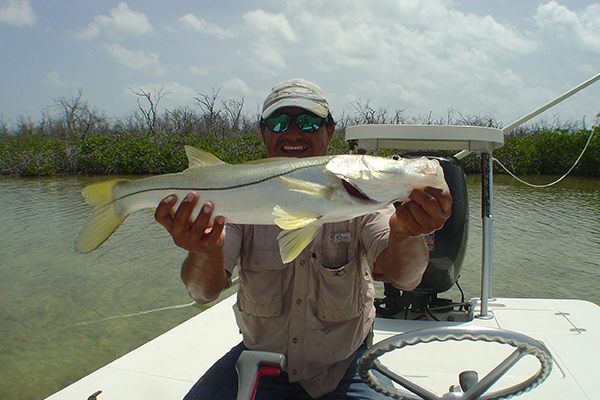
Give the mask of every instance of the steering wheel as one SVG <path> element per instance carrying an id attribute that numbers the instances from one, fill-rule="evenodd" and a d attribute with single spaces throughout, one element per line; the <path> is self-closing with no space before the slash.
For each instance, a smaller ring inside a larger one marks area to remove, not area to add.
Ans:
<path id="1" fill-rule="evenodd" d="M 526 335 L 515 332 L 493 328 L 457 326 L 426 329 L 413 331 L 393 336 L 378 343 L 369 348 L 358 361 L 358 371 L 361 378 L 375 390 L 396 399 L 424 400 L 447 400 L 502 399 L 521 394 L 530 390 L 542 383 L 550 373 L 552 366 L 552 357 L 548 349 L 540 342 Z M 406 346 L 436 341 L 443 342 L 448 340 L 459 341 L 465 340 L 495 342 L 512 346 L 515 350 L 482 379 L 478 380 L 476 371 L 465 371 L 459 375 L 461 387 L 452 387 L 450 392 L 440 395 L 394 372 L 382 364 L 377 358 L 382 355 L 395 349 L 400 349 Z M 527 354 L 534 355 L 540 363 L 540 369 L 531 377 L 515 385 L 481 396 L 520 359 Z M 388 385 L 384 387 L 381 381 L 372 373 L 371 369 L 375 369 L 420 397 L 409 396 Z"/>

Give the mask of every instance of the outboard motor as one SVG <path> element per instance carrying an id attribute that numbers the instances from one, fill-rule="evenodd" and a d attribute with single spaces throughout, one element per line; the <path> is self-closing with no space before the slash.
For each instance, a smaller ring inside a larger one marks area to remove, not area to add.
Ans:
<path id="1" fill-rule="evenodd" d="M 430 260 L 421 282 L 417 288 L 409 292 L 396 289 L 390 284 L 384 284 L 384 298 L 374 300 L 378 316 L 391 317 L 401 312 L 425 313 L 431 308 L 449 306 L 453 301 L 438 298 L 437 294 L 448 290 L 457 282 L 465 255 L 468 233 L 469 212 L 468 207 L 468 197 L 464 170 L 460 162 L 454 157 L 445 154 L 432 152 L 412 152 L 400 155 L 404 158 L 412 158 L 425 156 L 431 159 L 437 159 L 442 167 L 453 199 L 451 215 L 445 224 L 443 228 L 427 236 L 426 239 L 429 249 Z"/>

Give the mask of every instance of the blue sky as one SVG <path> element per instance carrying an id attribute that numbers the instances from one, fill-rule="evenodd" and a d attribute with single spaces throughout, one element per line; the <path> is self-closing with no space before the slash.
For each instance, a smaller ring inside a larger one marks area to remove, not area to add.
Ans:
<path id="1" fill-rule="evenodd" d="M 45 109 L 51 111 L 56 98 L 75 96 L 81 88 L 85 102 L 110 116 L 119 117 L 137 109 L 136 97 L 130 89 L 154 92 L 164 86 L 159 111 L 197 105 L 194 97 L 221 87 L 221 99 L 245 100 L 245 113 L 256 115 L 264 98 L 274 84 L 292 77 L 301 77 L 318 82 L 329 96 L 335 116 L 353 113 L 352 103 L 361 99 L 376 108 L 403 109 L 406 117 L 431 114 L 436 118 L 445 118 L 451 108 L 463 114 L 490 115 L 507 124 L 600 72 L 600 4 L 584 0 L 537 1 L 527 0 L 254 0 L 246 1 L 130 0 L 126 1 L 92 0 L 0 0 L 0 122 L 11 125 L 24 115 L 37 122 Z M 585 118 L 589 125 L 600 110 L 600 82 L 543 115 L 547 121 Z"/>

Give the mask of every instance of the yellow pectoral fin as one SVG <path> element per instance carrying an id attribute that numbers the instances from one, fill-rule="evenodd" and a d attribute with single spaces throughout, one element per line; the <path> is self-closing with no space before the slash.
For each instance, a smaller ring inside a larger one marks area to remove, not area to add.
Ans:
<path id="1" fill-rule="evenodd" d="M 292 230 L 302 228 L 319 220 L 323 215 L 314 215 L 303 213 L 296 213 L 285 210 L 277 205 L 273 211 L 274 220 L 277 225 L 281 228 L 285 230 Z"/>
<path id="2" fill-rule="evenodd" d="M 313 196 L 317 198 L 328 200 L 330 199 L 333 192 L 333 188 L 327 186 L 312 182 L 298 179 L 294 178 L 285 177 L 281 176 L 281 177 L 274 178 L 274 181 L 283 186 L 284 189 Z"/>
<path id="3" fill-rule="evenodd" d="M 278 236 L 278 238 L 280 253 L 283 263 L 287 263 L 293 261 L 314 238 L 321 226 L 312 224 L 299 229 L 282 231 Z"/>

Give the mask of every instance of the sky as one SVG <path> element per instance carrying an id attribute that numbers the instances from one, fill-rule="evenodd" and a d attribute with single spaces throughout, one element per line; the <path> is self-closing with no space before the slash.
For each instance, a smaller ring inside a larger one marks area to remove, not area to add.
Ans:
<path id="1" fill-rule="evenodd" d="M 417 117 L 430 114 L 437 119 L 447 118 L 450 109 L 463 115 L 491 116 L 505 126 L 600 72 L 600 3 L 583 0 L 243 0 L 231 1 L 181 0 L 0 0 L 0 122 L 9 127 L 25 117 L 38 122 L 44 112 L 54 112 L 56 100 L 81 95 L 90 106 L 118 119 L 138 108 L 135 91 L 164 94 L 157 111 L 199 107 L 195 98 L 219 90 L 220 101 L 244 99 L 244 113 L 258 115 L 264 98 L 276 83 L 298 76 L 318 83 L 328 95 L 334 118 L 354 113 L 353 104 L 369 102 L 370 107 L 404 111 L 404 117 Z M 600 83 L 596 83 L 538 118 L 547 121 L 585 121 L 589 128 L 600 109 Z"/>

